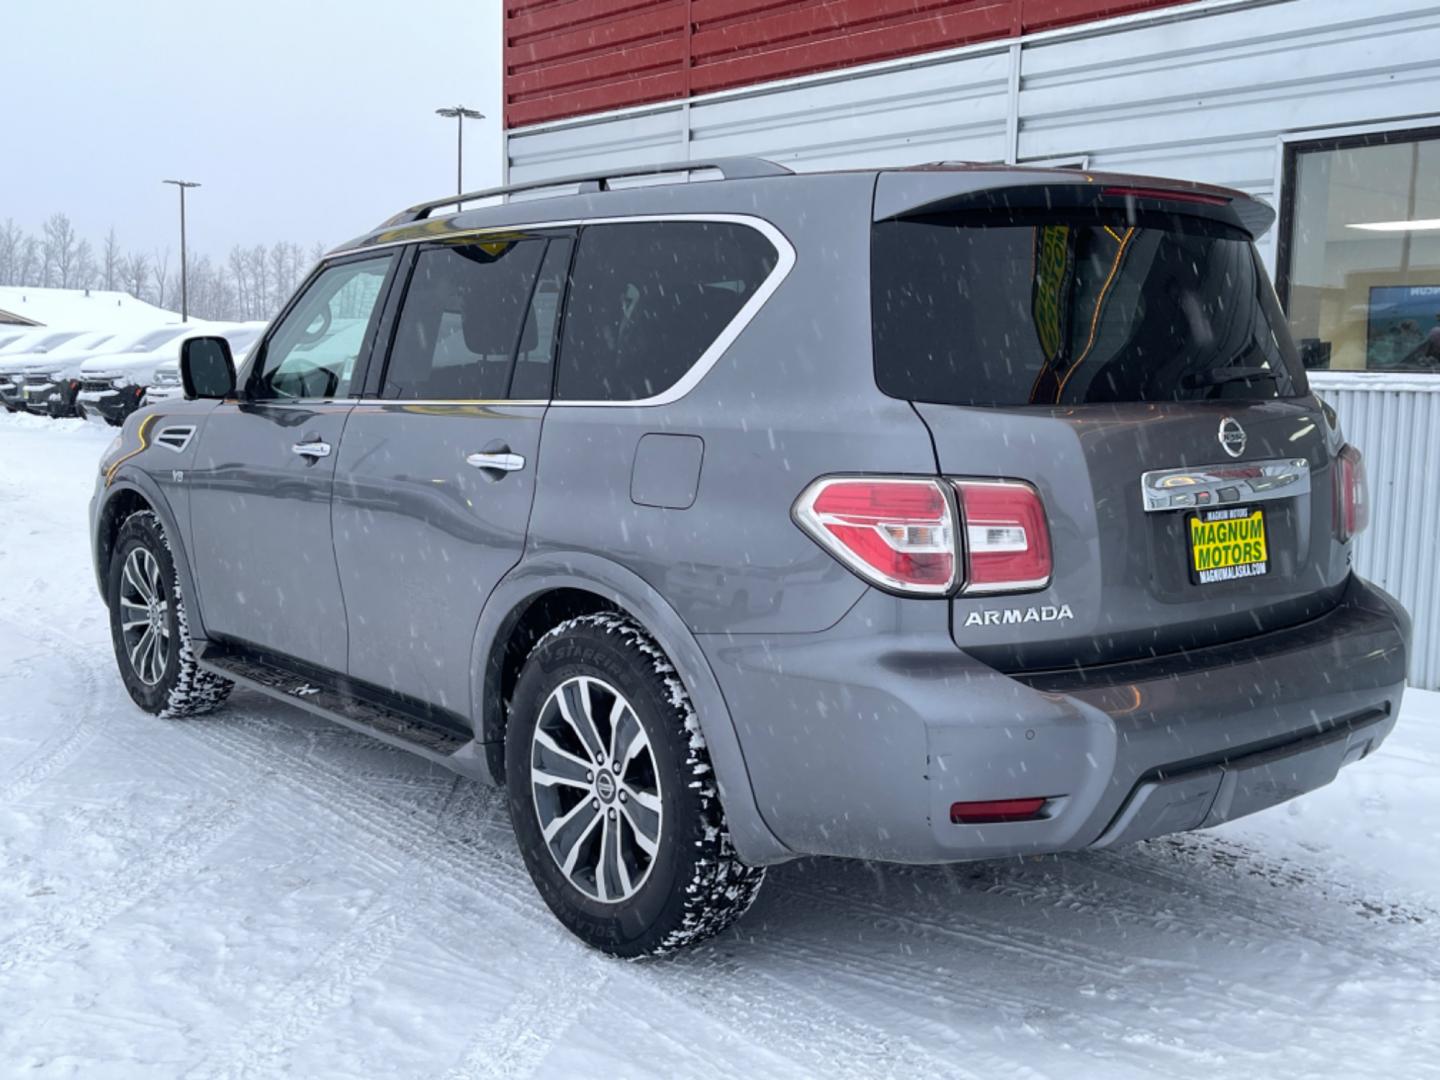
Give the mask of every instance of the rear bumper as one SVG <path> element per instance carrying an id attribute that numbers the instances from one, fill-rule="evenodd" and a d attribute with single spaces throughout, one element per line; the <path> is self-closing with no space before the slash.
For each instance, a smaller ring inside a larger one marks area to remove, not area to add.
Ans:
<path id="1" fill-rule="evenodd" d="M 1392 728 L 1403 690 L 1410 620 L 1391 597 L 1353 577 L 1340 603 L 1322 618 L 1287 630 L 1172 657 L 1041 675 L 1009 676 L 986 667 L 953 646 L 941 607 L 869 597 L 826 634 L 764 638 L 705 636 L 700 638 L 730 707 L 761 813 L 779 840 L 796 852 L 915 862 L 942 862 L 1105 846 L 1231 820 L 1327 784 L 1340 768 L 1374 751 Z M 951 824 L 951 803 L 1037 796 L 1049 799 L 1041 819 L 981 825 Z"/>

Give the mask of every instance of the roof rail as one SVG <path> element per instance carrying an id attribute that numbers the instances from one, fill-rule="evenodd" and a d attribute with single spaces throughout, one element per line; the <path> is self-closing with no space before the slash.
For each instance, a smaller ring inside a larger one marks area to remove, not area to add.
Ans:
<path id="1" fill-rule="evenodd" d="M 424 220 L 434 210 L 447 206 L 521 192 L 574 185 L 579 185 L 581 195 L 608 190 L 610 182 L 616 179 L 708 170 L 718 171 L 726 180 L 747 179 L 792 175 L 792 170 L 767 159 L 756 157 L 728 157 L 708 160 L 682 161 L 638 166 L 599 174 L 591 173 L 550 178 L 485 189 L 427 201 L 405 209 L 383 223 L 381 228 L 388 228 Z"/>

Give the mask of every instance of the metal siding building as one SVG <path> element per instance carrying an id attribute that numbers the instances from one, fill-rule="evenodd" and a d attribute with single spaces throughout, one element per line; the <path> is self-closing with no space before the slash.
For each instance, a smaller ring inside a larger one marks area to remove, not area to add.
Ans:
<path id="1" fill-rule="evenodd" d="M 1409 0 L 1215 0 L 1197 3 L 1084 0 L 820 0 L 508 0 L 505 21 L 506 169 L 511 182 L 638 164 L 745 154 L 767 157 L 799 170 L 961 160 L 1055 164 L 1187 178 L 1237 187 L 1280 206 L 1298 147 L 1439 127 L 1440 6 Z M 1356 544 L 1359 570 L 1401 598 L 1417 621 L 1412 682 L 1440 688 L 1440 374 L 1314 371 L 1311 384 L 1339 410 L 1347 434 L 1366 455 L 1373 502 L 1371 527 Z M 1287 299 L 1288 254 L 1277 250 L 1278 227 L 1261 242 L 1262 253 Z M 1410 216 L 1419 216 L 1412 182 Z"/>

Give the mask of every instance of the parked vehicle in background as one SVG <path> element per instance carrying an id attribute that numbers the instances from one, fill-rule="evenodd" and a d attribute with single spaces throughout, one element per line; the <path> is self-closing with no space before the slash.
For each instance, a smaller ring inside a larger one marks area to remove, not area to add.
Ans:
<path id="1" fill-rule="evenodd" d="M 143 405 L 183 398 L 178 355 L 161 363 L 157 368 L 144 397 Z M 263 321 L 238 324 L 233 327 L 216 331 L 206 331 L 217 333 L 228 341 L 237 370 L 242 366 L 266 325 Z"/>
<path id="2" fill-rule="evenodd" d="M 15 375 L 21 403 L 32 413 L 57 417 L 74 415 L 73 402 L 78 386 L 79 367 L 84 360 L 103 352 L 116 351 L 118 346 L 132 337 L 112 331 L 100 331 L 81 334 L 41 355 L 29 357 Z"/>
<path id="3" fill-rule="evenodd" d="M 1377 749 L 1395 724 L 1404 688 L 1410 622 L 1398 603 L 1351 572 L 1352 539 L 1367 523 L 1363 463 L 1312 391 L 1254 244 L 1275 214 L 1244 192 L 1171 180 L 1004 166 L 940 166 L 795 175 L 769 161 L 738 159 L 632 171 L 712 180 L 614 188 L 615 176 L 576 178 L 581 194 L 508 202 L 431 220 L 455 195 L 415 207 L 323 259 L 262 338 L 240 383 L 223 337 L 191 339 L 180 360 L 186 395 L 133 416 L 101 462 L 92 507 L 93 553 L 121 679 L 138 707 L 168 717 L 211 711 L 238 682 L 466 774 L 506 785 L 517 843 L 540 896 L 580 939 L 621 957 L 668 952 L 723 929 L 750 906 L 768 864 L 810 854 L 929 864 L 1098 848 L 1219 824 L 1305 794 Z"/>
<path id="4" fill-rule="evenodd" d="M 57 330 L 50 328 L 41 328 L 12 337 L 8 344 L 0 347 L 0 401 L 8 412 L 17 412 L 26 408 L 23 396 L 22 372 L 30 362 L 43 356 L 84 333 L 82 330 Z"/>
<path id="5" fill-rule="evenodd" d="M 75 407 L 82 416 L 96 416 L 117 427 L 139 407 L 158 367 L 166 361 L 178 357 L 181 342 L 185 337 L 211 332 L 213 323 L 191 322 L 172 325 L 150 331 L 139 338 L 124 352 L 93 357 L 82 363 L 79 373 L 80 386 L 75 398 Z"/>

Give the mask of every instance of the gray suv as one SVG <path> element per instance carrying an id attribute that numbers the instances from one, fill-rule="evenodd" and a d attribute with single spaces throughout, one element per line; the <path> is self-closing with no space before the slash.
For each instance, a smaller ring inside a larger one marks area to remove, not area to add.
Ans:
<path id="1" fill-rule="evenodd" d="M 518 845 L 544 901 L 584 941 L 621 957 L 666 952 L 721 930 L 750 906 L 768 865 L 806 854 L 924 863 L 1100 848 L 1232 820 L 1321 786 L 1383 742 L 1401 705 L 1410 625 L 1400 606 L 1351 572 L 1352 539 L 1367 517 L 1363 471 L 1330 409 L 1314 396 L 1252 241 L 1271 224 L 1269 208 L 1237 191 L 1159 179 L 964 165 L 798 175 L 764 160 L 733 159 L 505 189 L 508 202 L 438 216 L 451 199 L 414 207 L 324 258 L 237 372 L 222 338 L 191 339 L 181 356 L 185 397 L 134 414 L 103 461 L 92 508 L 94 557 L 123 681 L 138 706 L 164 717 L 209 712 L 237 682 L 506 789 Z"/>

